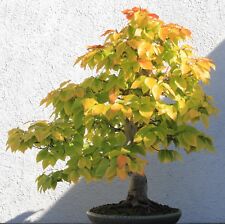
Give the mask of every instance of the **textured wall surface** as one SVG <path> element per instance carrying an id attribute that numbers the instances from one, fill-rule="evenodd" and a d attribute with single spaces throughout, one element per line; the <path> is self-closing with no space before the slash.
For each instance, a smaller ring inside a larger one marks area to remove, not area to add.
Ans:
<path id="1" fill-rule="evenodd" d="M 77 186 L 70 186 L 66 184 L 59 185 L 55 192 L 38 193 L 36 189 L 35 178 L 41 171 L 40 165 L 35 163 L 36 151 L 28 151 L 25 156 L 19 153 L 15 154 L 5 151 L 7 132 L 10 128 L 22 125 L 24 122 L 39 119 L 46 119 L 50 113 L 49 109 L 44 109 L 38 106 L 40 101 L 49 91 L 58 86 L 60 82 L 70 79 L 77 82 L 90 75 L 90 71 L 83 71 L 78 67 L 73 67 L 74 58 L 84 52 L 87 45 L 99 43 L 102 32 L 110 28 L 120 28 L 127 21 L 119 11 L 126 8 L 136 6 L 148 7 L 152 11 L 158 14 L 163 20 L 180 24 L 191 29 L 193 33 L 193 43 L 201 56 L 209 56 L 214 59 L 217 65 L 217 71 L 213 74 L 211 86 L 207 87 L 207 92 L 215 97 L 220 113 L 218 117 L 212 119 L 208 133 L 214 136 L 217 153 L 213 155 L 195 154 L 185 157 L 184 162 L 168 165 L 161 165 L 155 157 L 149 158 L 150 164 L 148 169 L 149 185 L 149 193 L 154 200 L 181 208 L 183 212 L 181 222 L 198 223 L 225 222 L 225 149 L 224 145 L 225 141 L 225 87 L 225 40 L 225 33 L 224 29 L 225 19 L 225 0 L 219 0 L 131 0 L 91 0 L 0 0 L 0 137 L 0 222 L 20 222 L 27 221 L 84 223 L 88 221 L 84 212 L 92 206 L 122 199 L 126 194 L 127 182 L 114 182 L 110 185 L 106 183 L 98 183 L 87 185 L 82 181 Z"/>

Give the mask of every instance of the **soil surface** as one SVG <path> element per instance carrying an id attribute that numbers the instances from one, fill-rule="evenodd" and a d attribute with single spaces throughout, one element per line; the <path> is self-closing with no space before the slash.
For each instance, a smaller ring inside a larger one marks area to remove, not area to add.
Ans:
<path id="1" fill-rule="evenodd" d="M 133 216 L 147 216 L 156 215 L 173 213 L 178 211 L 178 209 L 174 208 L 172 208 L 166 205 L 162 205 L 152 201 L 152 204 L 153 202 L 154 206 L 144 206 L 146 207 L 140 206 L 134 206 L 124 203 L 118 203 L 102 205 L 97 207 L 92 208 L 90 211 L 98 214 L 109 215 L 114 215 Z"/>

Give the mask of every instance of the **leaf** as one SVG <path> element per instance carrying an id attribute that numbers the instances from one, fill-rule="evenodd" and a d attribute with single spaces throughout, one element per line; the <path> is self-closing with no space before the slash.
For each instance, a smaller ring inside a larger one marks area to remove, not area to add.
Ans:
<path id="1" fill-rule="evenodd" d="M 111 105 L 111 112 L 117 112 L 123 109 L 124 108 L 123 105 L 122 105 L 118 103 L 115 103 Z"/>
<path id="2" fill-rule="evenodd" d="M 127 163 L 127 157 L 123 155 L 119 155 L 117 158 L 117 165 L 119 169 L 123 168 Z"/>
<path id="3" fill-rule="evenodd" d="M 77 183 L 79 179 L 79 175 L 77 171 L 73 170 L 69 173 L 69 177 L 68 175 L 70 181 L 74 182 L 72 183 Z"/>
<path id="4" fill-rule="evenodd" d="M 178 160 L 182 160 L 182 158 L 181 154 L 174 150 L 160 150 L 158 153 L 158 160 L 159 158 L 160 162 L 165 163 L 173 162 Z"/>
<path id="5" fill-rule="evenodd" d="M 87 50 L 90 50 L 101 49 L 105 47 L 102 45 L 90 45 L 92 46 L 87 46 Z"/>
<path id="6" fill-rule="evenodd" d="M 103 177 L 106 171 L 109 166 L 109 160 L 105 158 L 101 160 L 95 171 L 95 176 L 98 177 Z"/>
<path id="7" fill-rule="evenodd" d="M 82 168 L 84 169 L 79 169 L 79 171 L 80 175 L 84 177 L 87 182 L 90 182 L 92 180 L 92 176 L 88 169 L 86 168 Z"/>
<path id="8" fill-rule="evenodd" d="M 194 133 L 188 132 L 184 132 L 183 134 L 182 132 L 182 136 L 184 141 L 187 145 L 196 146 L 197 146 L 197 135 Z"/>
<path id="9" fill-rule="evenodd" d="M 146 104 L 142 104 L 140 105 L 139 112 L 141 115 L 142 116 L 149 119 L 152 115 L 154 111 L 154 108 L 152 104 L 150 103 Z"/>
<path id="10" fill-rule="evenodd" d="M 153 87 L 157 82 L 157 80 L 156 79 L 151 77 L 146 77 L 148 78 L 145 78 L 144 82 L 146 86 L 150 89 L 154 88 Z"/>
<path id="11" fill-rule="evenodd" d="M 132 83 L 131 88 L 134 89 L 142 87 L 143 83 L 145 79 L 145 76 L 141 76 L 138 78 Z"/>
<path id="12" fill-rule="evenodd" d="M 105 114 L 107 112 L 108 108 L 106 105 L 102 104 L 96 104 L 98 105 L 94 105 L 92 108 L 92 114 L 93 116 L 98 115 Z"/>
<path id="13" fill-rule="evenodd" d="M 146 152 L 143 146 L 139 144 L 133 144 L 127 147 L 130 151 L 131 153 L 140 154 L 144 156 L 146 155 Z"/>
<path id="14" fill-rule="evenodd" d="M 80 158 L 78 162 L 78 167 L 81 169 L 86 167 L 87 165 L 86 158 Z"/>
<path id="15" fill-rule="evenodd" d="M 71 80 L 66 80 L 68 81 L 65 81 L 60 84 L 60 88 L 62 88 L 68 84 Z"/>
<path id="16" fill-rule="evenodd" d="M 97 104 L 97 101 L 93 98 L 87 98 L 82 101 L 85 112 L 86 111 L 90 109 L 95 105 Z"/>
<path id="17" fill-rule="evenodd" d="M 52 134 L 52 135 L 56 140 L 60 141 L 64 141 L 64 137 L 63 136 L 60 132 L 56 131 L 55 130 Z"/>
<path id="18" fill-rule="evenodd" d="M 176 77 L 174 81 L 178 88 L 180 88 L 183 92 L 187 87 L 187 82 L 185 81 L 186 80 L 181 77 Z"/>
<path id="19" fill-rule="evenodd" d="M 152 93 L 155 99 L 155 100 L 159 100 L 160 97 L 163 91 L 163 89 L 160 85 L 156 84 L 155 84 L 152 89 Z"/>
<path id="20" fill-rule="evenodd" d="M 46 158 L 48 154 L 48 150 L 44 149 L 43 149 L 37 154 L 36 158 L 36 162 L 40 162 L 40 161 L 45 159 Z"/>
<path id="21" fill-rule="evenodd" d="M 111 33 L 115 32 L 115 30 L 109 29 L 110 30 L 106 30 L 101 36 L 105 36 Z"/>
<path id="22" fill-rule="evenodd" d="M 115 166 L 109 166 L 106 170 L 105 175 L 105 179 L 106 177 L 109 181 L 110 180 L 116 176 L 117 172 L 117 170 Z"/>
<path id="23" fill-rule="evenodd" d="M 118 96 L 118 91 L 117 91 L 114 89 L 112 89 L 109 93 L 109 102 L 113 104 L 114 104 Z"/>
<path id="24" fill-rule="evenodd" d="M 156 135 L 152 132 L 148 133 L 147 134 L 143 139 L 145 147 L 149 148 L 150 146 L 154 145 L 157 139 Z"/>
<path id="25" fill-rule="evenodd" d="M 153 66 L 151 61 L 146 59 L 139 59 L 138 61 L 141 68 L 147 70 L 152 70 Z"/>
<path id="26" fill-rule="evenodd" d="M 69 116 L 73 113 L 72 109 L 73 103 L 73 101 L 68 101 L 64 103 L 64 109 L 65 113 Z"/>
<path id="27" fill-rule="evenodd" d="M 50 135 L 50 133 L 49 129 L 45 129 L 41 128 L 42 129 L 37 129 L 34 134 L 35 134 L 36 139 L 37 137 L 38 142 L 41 142 L 45 139 Z"/>
<path id="28" fill-rule="evenodd" d="M 138 54 L 140 58 L 150 57 L 153 54 L 154 50 L 153 52 L 153 47 L 151 43 L 150 45 L 150 43 L 143 40 L 144 41 L 140 41 L 138 45 L 137 52 L 138 50 Z M 152 64 L 150 63 L 151 64 L 150 68 L 146 68 L 150 70 L 152 68 Z M 140 59 L 139 62 L 140 64 Z"/>
<path id="29" fill-rule="evenodd" d="M 125 180 L 126 179 L 128 175 L 126 170 L 124 166 L 123 168 L 117 168 L 117 175 L 121 180 Z"/>

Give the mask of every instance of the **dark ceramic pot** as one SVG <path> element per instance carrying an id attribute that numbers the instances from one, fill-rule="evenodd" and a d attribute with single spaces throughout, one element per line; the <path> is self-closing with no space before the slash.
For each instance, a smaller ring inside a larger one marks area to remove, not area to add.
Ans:
<path id="1" fill-rule="evenodd" d="M 124 216 L 108 215 L 104 215 L 95 213 L 88 211 L 87 210 L 87 215 L 93 224 L 173 224 L 177 223 L 177 222 L 181 216 L 181 210 L 177 209 L 178 210 L 172 213 L 159 215 L 145 216 Z"/>

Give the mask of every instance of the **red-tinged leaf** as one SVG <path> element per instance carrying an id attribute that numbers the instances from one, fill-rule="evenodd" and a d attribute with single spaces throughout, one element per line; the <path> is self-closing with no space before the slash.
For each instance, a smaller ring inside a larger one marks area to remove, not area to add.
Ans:
<path id="1" fill-rule="evenodd" d="M 149 13 L 148 16 L 154 19 L 158 19 L 160 17 L 158 15 L 153 13 Z"/>
<path id="2" fill-rule="evenodd" d="M 117 165 L 119 169 L 123 168 L 127 163 L 127 157 L 123 155 L 119 155 L 117 158 Z"/>
<path id="3" fill-rule="evenodd" d="M 111 33 L 115 31 L 116 30 L 108 29 L 110 30 L 106 30 L 101 36 L 106 36 L 106 35 Z"/>
<path id="4" fill-rule="evenodd" d="M 140 11 L 140 7 L 133 7 L 132 10 L 133 12 L 137 12 Z"/>
<path id="5" fill-rule="evenodd" d="M 127 14 L 133 11 L 129 10 L 131 9 L 127 9 L 122 11 L 123 14 Z"/>

